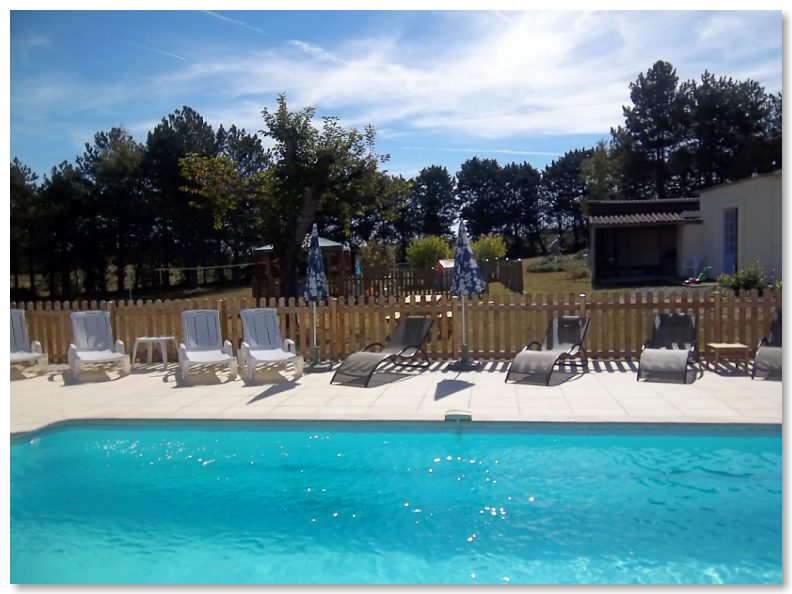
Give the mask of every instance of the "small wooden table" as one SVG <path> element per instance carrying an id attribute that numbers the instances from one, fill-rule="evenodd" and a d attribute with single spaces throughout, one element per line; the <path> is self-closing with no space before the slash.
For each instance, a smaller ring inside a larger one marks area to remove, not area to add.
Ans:
<path id="1" fill-rule="evenodd" d="M 718 364 L 722 358 L 735 360 L 735 364 L 742 360 L 746 374 L 748 372 L 749 360 L 749 347 L 741 343 L 706 343 L 706 355 L 708 367 L 711 365 L 713 370 L 717 368 Z"/>
<path id="2" fill-rule="evenodd" d="M 134 364 L 139 344 L 144 344 L 147 348 L 147 359 L 149 364 L 151 364 L 153 359 L 153 348 L 154 344 L 159 344 L 163 365 L 163 369 L 167 369 L 167 346 L 169 341 L 173 341 L 175 344 L 175 336 L 143 336 L 135 338 L 132 354 L 132 364 Z"/>

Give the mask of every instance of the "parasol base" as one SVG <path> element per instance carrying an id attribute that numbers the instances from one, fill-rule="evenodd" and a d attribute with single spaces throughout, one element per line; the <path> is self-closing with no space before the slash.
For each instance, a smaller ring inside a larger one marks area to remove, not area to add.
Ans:
<path id="1" fill-rule="evenodd" d="M 320 356 L 318 347 L 314 346 L 311 349 L 311 356 L 310 358 L 311 362 L 303 368 L 304 373 L 319 373 L 328 372 L 333 369 L 333 362 L 327 361 L 320 361 Z"/>
<path id="2" fill-rule="evenodd" d="M 447 369 L 453 371 L 475 371 L 480 369 L 482 365 L 482 362 L 470 360 L 468 353 L 468 348 L 467 344 L 461 344 L 461 357 L 460 359 L 449 364 Z"/>
<path id="3" fill-rule="evenodd" d="M 446 368 L 451 371 L 476 371 L 481 369 L 482 363 L 478 361 L 461 359 L 450 363 Z"/>
<path id="4" fill-rule="evenodd" d="M 304 366 L 303 371 L 305 373 L 322 373 L 332 371 L 333 367 L 333 362 L 317 362 L 315 363 L 310 363 Z"/>

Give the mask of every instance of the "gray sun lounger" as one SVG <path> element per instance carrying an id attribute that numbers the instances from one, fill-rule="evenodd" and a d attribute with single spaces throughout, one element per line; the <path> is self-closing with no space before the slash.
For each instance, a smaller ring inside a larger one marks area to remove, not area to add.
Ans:
<path id="1" fill-rule="evenodd" d="M 687 383 L 687 371 L 696 350 L 697 341 L 696 334 L 696 316 L 683 313 L 656 314 L 651 338 L 644 345 L 642 350 L 636 379 L 665 380 L 681 378 L 683 383 Z"/>
<path id="2" fill-rule="evenodd" d="M 412 367 L 428 367 L 430 363 L 428 357 L 422 347 L 428 336 L 434 319 L 421 316 L 403 317 L 385 344 L 379 343 L 373 343 L 366 346 L 363 350 L 350 354 L 341 364 L 333 376 L 330 383 L 355 383 L 363 378 L 363 386 L 367 387 L 375 370 L 381 365 L 389 361 L 399 366 Z M 420 357 L 425 361 L 419 363 L 412 363 Z M 382 350 L 376 351 L 368 350 L 378 346 Z"/>
<path id="3" fill-rule="evenodd" d="M 544 342 L 532 341 L 518 353 L 509 368 L 505 381 L 513 380 L 520 381 L 538 377 L 545 385 L 549 385 L 552 373 L 556 364 L 571 359 L 579 358 L 584 366 L 588 362 L 583 344 L 589 323 L 591 318 L 576 316 L 555 316 L 549 322 Z M 541 350 L 533 350 L 536 346 Z M 515 380 L 513 376 L 518 376 Z"/>
<path id="4" fill-rule="evenodd" d="M 775 376 L 781 377 L 782 363 L 782 315 L 781 311 L 777 311 L 773 316 L 770 331 L 767 337 L 762 339 L 758 345 L 754 360 L 751 377 L 753 380 L 758 374 L 764 377 Z"/>

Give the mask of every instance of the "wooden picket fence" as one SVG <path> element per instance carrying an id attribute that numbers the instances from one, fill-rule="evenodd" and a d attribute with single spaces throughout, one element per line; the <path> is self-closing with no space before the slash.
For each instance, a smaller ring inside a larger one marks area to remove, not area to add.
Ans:
<path id="1" fill-rule="evenodd" d="M 699 351 L 709 342 L 740 342 L 754 349 L 761 338 L 767 335 L 773 310 L 781 309 L 782 291 L 728 293 L 686 289 L 672 292 L 617 291 L 587 295 L 512 295 L 471 297 L 466 303 L 466 340 L 472 357 L 485 360 L 509 360 L 530 341 L 543 339 L 549 319 L 556 315 L 583 315 L 592 318 L 584 345 L 591 358 L 629 360 L 638 358 L 643 343 L 650 335 L 655 313 L 688 311 L 697 317 Z M 170 335 L 181 341 L 180 312 L 190 309 L 218 309 L 224 337 L 237 348 L 243 339 L 239 310 L 251 307 L 274 307 L 278 309 L 282 335 L 296 341 L 298 351 L 308 358 L 313 339 L 312 306 L 301 300 L 275 298 L 256 302 L 251 299 L 200 299 L 106 302 L 102 301 L 11 303 L 11 307 L 25 309 L 31 339 L 40 341 L 51 362 L 64 363 L 71 336 L 69 315 L 72 311 L 92 309 L 109 310 L 115 338 L 123 340 L 129 353 L 137 336 Z M 384 341 L 403 315 L 430 315 L 436 320 L 425 348 L 432 360 L 450 360 L 458 357 L 462 338 L 460 300 L 441 294 L 397 298 L 369 297 L 334 299 L 316 305 L 317 344 L 323 359 L 339 360 L 370 343 Z"/>

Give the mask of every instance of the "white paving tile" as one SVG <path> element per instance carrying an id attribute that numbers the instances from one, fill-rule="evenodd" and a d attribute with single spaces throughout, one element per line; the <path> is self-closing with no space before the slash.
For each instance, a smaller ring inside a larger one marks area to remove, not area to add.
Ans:
<path id="1" fill-rule="evenodd" d="M 554 373 L 550 386 L 504 383 L 505 366 L 487 366 L 484 371 L 456 373 L 434 365 L 432 370 L 410 375 L 388 373 L 377 375 L 369 388 L 328 383 L 333 374 L 307 374 L 298 380 L 248 386 L 240 379 L 228 381 L 211 380 L 203 384 L 176 386 L 172 369 L 166 374 L 159 368 L 136 367 L 131 375 L 110 380 L 67 385 L 59 372 L 10 381 L 11 432 L 29 431 L 61 420 L 88 418 L 172 418 L 265 419 L 438 420 L 451 410 L 468 410 L 475 420 L 585 422 L 677 422 L 780 423 L 782 419 L 782 383 L 775 381 L 753 380 L 743 375 L 724 376 L 706 372 L 689 385 L 635 381 L 635 370 L 612 362 L 592 366 L 583 374 Z"/>

